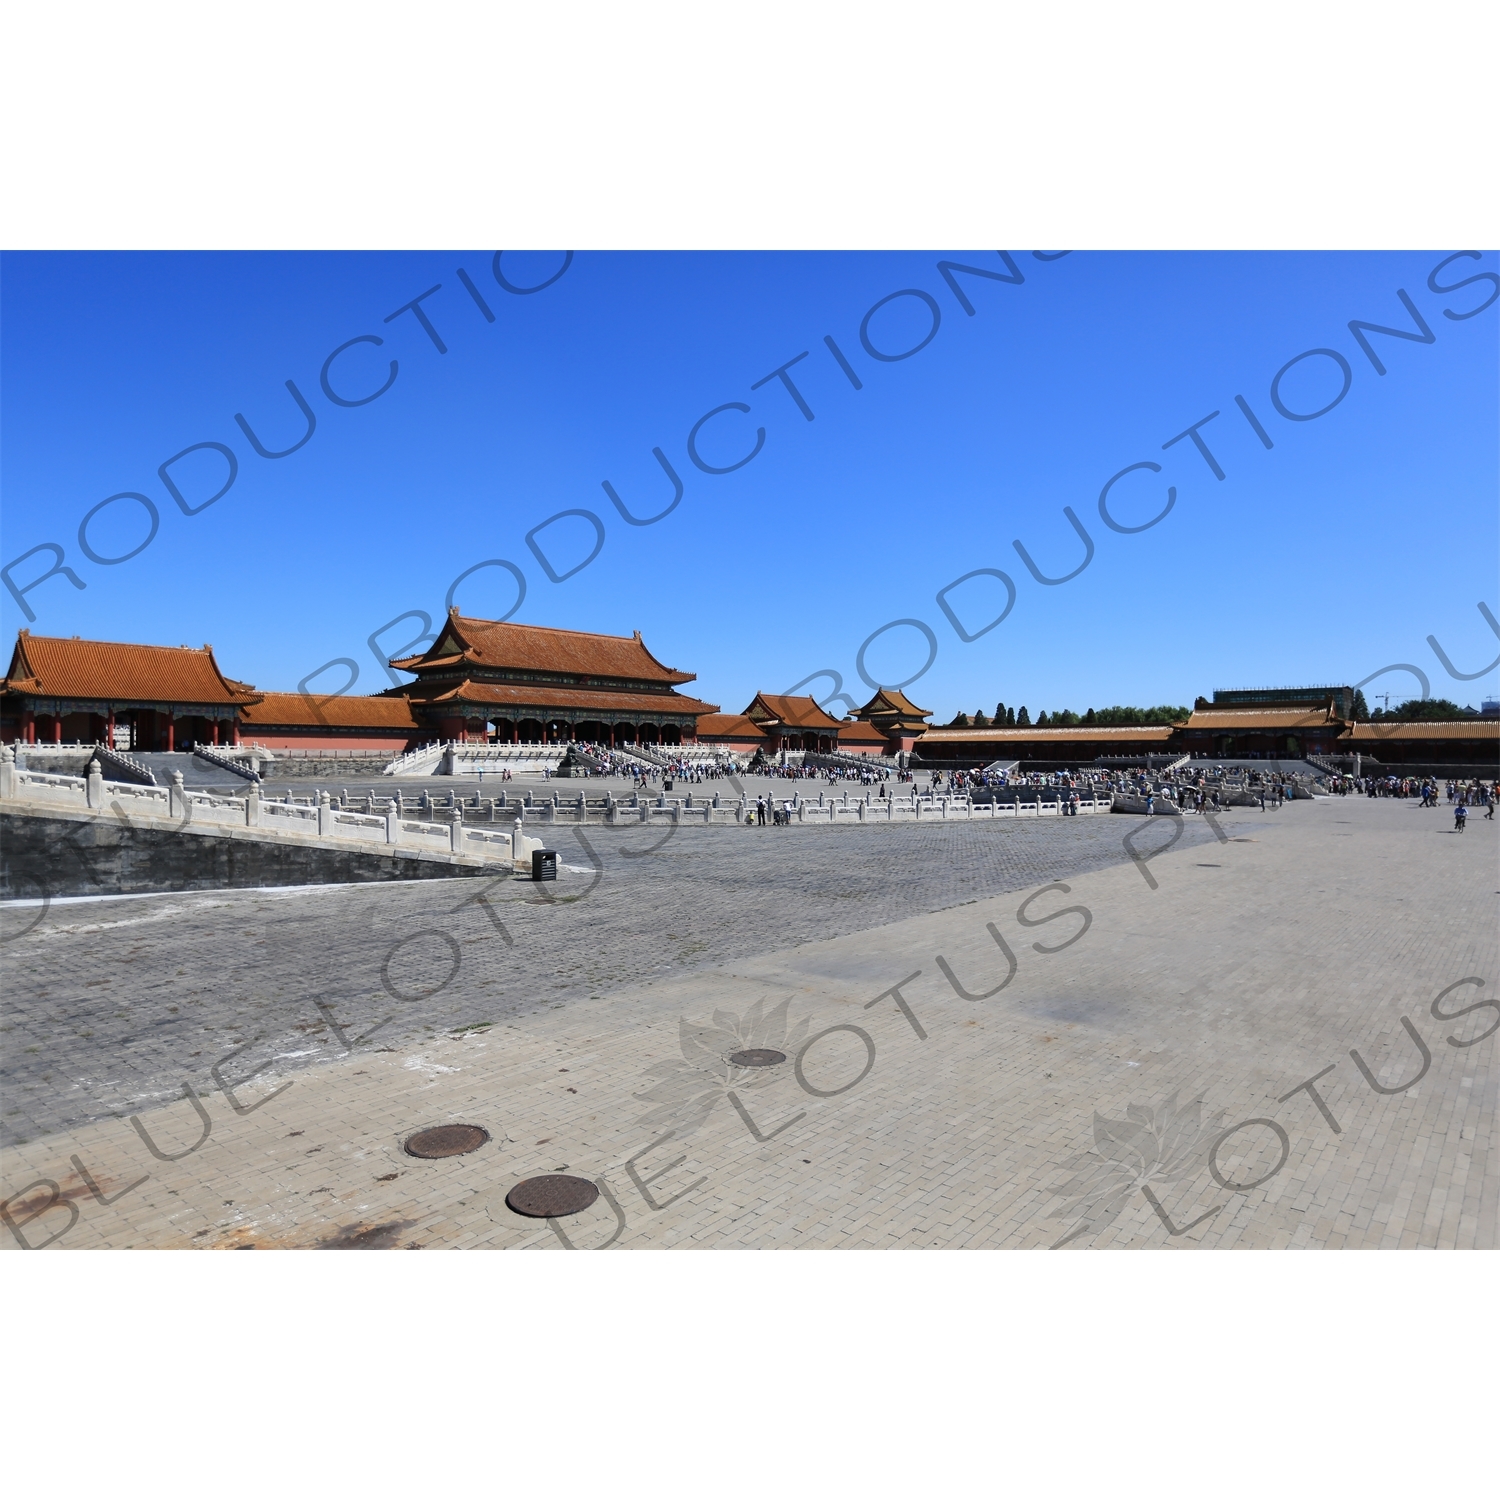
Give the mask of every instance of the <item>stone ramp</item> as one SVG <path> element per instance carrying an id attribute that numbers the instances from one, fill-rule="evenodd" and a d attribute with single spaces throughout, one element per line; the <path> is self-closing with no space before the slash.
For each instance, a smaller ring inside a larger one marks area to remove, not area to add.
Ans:
<path id="1" fill-rule="evenodd" d="M 506 877 L 511 866 L 444 852 L 398 846 L 342 847 L 312 840 L 297 840 L 254 829 L 147 827 L 60 809 L 43 813 L 12 811 L 0 812 L 0 900 L 42 900 L 71 897 L 415 880 L 469 876 Z"/>
<path id="2" fill-rule="evenodd" d="M 522 833 L 518 822 L 509 830 L 490 823 L 465 825 L 462 809 L 454 805 L 445 821 L 413 816 L 394 801 L 381 813 L 343 808 L 324 793 L 314 804 L 263 797 L 252 783 L 240 796 L 189 788 L 176 776 L 167 788 L 109 781 L 94 773 L 83 778 L 20 767 L 9 746 L 0 748 L 0 833 L 0 899 L 19 900 L 191 890 L 413 879 L 439 874 L 509 875 L 520 861 L 526 868 L 541 842 Z"/>
<path id="3" fill-rule="evenodd" d="M 154 775 L 159 786 L 169 786 L 173 771 L 182 773 L 184 786 L 203 789 L 225 787 L 244 788 L 245 779 L 228 770 L 201 759 L 189 752 L 131 752 L 133 759 L 146 766 Z"/>

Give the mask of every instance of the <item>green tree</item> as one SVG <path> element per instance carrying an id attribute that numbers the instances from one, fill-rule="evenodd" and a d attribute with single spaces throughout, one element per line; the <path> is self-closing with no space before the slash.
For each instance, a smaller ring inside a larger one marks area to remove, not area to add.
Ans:
<path id="1" fill-rule="evenodd" d="M 1007 709 L 1005 721 L 1007 727 L 1017 727 L 1016 711 L 1013 707 Z"/>
<path id="2" fill-rule="evenodd" d="M 973 719 L 973 727 L 977 729 L 983 729 L 989 727 L 989 721 L 983 711 L 977 711 Z"/>
<path id="3" fill-rule="evenodd" d="M 1190 712 L 1185 706 L 1160 705 L 1144 709 L 1132 706 L 1117 705 L 1104 709 L 1098 710 L 1093 721 L 1100 725 L 1130 727 L 1173 724 L 1186 719 Z"/>
<path id="4" fill-rule="evenodd" d="M 1368 721 L 1370 717 L 1370 712 L 1364 695 L 1361 689 L 1354 689 L 1351 707 L 1352 718 L 1357 721 Z"/>
<path id="5" fill-rule="evenodd" d="M 1047 712 L 1045 710 L 1040 711 L 1036 723 L 1036 727 L 1049 727 L 1049 718 Z"/>
<path id="6" fill-rule="evenodd" d="M 945 728 L 965 728 L 970 727 L 970 722 L 966 713 L 960 711 L 955 716 Z"/>
<path id="7" fill-rule="evenodd" d="M 1090 706 L 1085 715 L 1083 722 L 1091 726 L 1097 723 L 1096 711 Z"/>
<path id="8" fill-rule="evenodd" d="M 1390 717 L 1406 721 L 1428 721 L 1457 720 L 1472 716 L 1456 704 L 1447 699 L 1408 699 L 1391 712 Z"/>
<path id="9" fill-rule="evenodd" d="M 1018 710 L 1015 722 L 1017 727 L 1031 727 L 1031 720 L 1027 709 L 1024 705 Z"/>
<path id="10" fill-rule="evenodd" d="M 998 727 L 1004 727 L 1007 722 L 1007 711 L 1004 703 L 1001 701 L 997 703 L 993 722 Z"/>

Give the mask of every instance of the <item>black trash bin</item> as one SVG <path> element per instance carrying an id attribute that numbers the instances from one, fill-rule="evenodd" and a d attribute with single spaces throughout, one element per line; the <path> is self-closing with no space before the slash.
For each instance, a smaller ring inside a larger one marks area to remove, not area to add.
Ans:
<path id="1" fill-rule="evenodd" d="M 555 881 L 557 877 L 557 850 L 541 849 L 532 852 L 532 877 L 534 881 Z"/>

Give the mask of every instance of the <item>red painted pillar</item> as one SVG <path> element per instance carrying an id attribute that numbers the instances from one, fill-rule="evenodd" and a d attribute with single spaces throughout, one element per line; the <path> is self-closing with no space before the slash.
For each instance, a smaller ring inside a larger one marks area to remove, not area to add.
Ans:
<path id="1" fill-rule="evenodd" d="M 166 717 L 165 749 L 169 752 L 174 751 L 174 733 L 175 729 L 174 718 L 170 713 Z"/>
<path id="2" fill-rule="evenodd" d="M 231 738 L 230 744 L 237 747 L 241 744 L 240 735 L 240 728 L 238 718 L 232 721 L 230 730 Z"/>
<path id="3" fill-rule="evenodd" d="M 114 710 L 112 704 L 108 711 L 106 722 L 105 738 L 106 748 L 114 749 L 116 724 Z"/>
<path id="4" fill-rule="evenodd" d="M 35 728 L 35 716 L 33 710 L 25 708 L 22 715 L 23 727 L 22 737 L 25 743 L 34 744 L 36 739 Z"/>
<path id="5" fill-rule="evenodd" d="M 216 718 L 212 720 L 212 744 L 217 747 L 220 743 L 220 735 L 219 720 Z"/>
<path id="6" fill-rule="evenodd" d="M 59 712 L 53 715 L 53 743 L 62 743 L 62 716 Z"/>

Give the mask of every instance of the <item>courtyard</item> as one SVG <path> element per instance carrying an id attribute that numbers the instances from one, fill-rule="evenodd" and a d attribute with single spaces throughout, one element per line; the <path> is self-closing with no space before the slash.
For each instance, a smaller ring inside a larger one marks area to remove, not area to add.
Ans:
<path id="1" fill-rule="evenodd" d="M 556 886 L 514 879 L 163 896 L 10 907 L 4 912 L 6 1245 L 117 1246 L 595 1249 L 638 1246 L 987 1247 L 1494 1247 L 1500 1179 L 1491 1149 L 1496 1099 L 1496 824 L 1478 820 L 1457 836 L 1448 812 L 1349 796 L 1184 820 L 1103 817 L 1024 823 L 831 828 L 559 829 Z M 505 1204 L 516 1183 L 557 1172 L 595 1183 L 597 1201 L 576 1216 L 526 1219 Z M 402 1148 L 415 1131 L 459 1122 L 479 1127 L 484 1143 L 460 1156 L 423 1161 Z M 749 1048 L 786 1059 L 760 1068 L 728 1061 Z"/>

